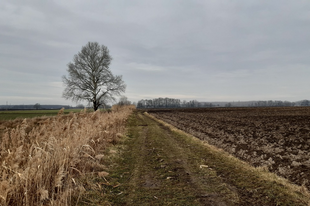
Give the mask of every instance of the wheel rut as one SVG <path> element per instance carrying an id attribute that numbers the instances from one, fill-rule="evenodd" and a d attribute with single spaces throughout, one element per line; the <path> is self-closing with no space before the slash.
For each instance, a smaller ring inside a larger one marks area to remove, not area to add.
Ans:
<path id="1" fill-rule="evenodd" d="M 230 197 L 235 196 L 234 191 L 226 190 L 223 194 L 217 191 L 223 184 L 213 171 L 209 168 L 199 167 L 204 162 L 203 157 L 197 155 L 190 145 L 180 141 L 174 133 L 145 115 L 137 114 L 135 123 L 131 127 L 134 137 L 129 142 L 126 150 L 129 151 L 123 155 L 129 159 L 131 171 L 129 172 L 127 182 L 122 183 L 126 186 L 121 205 L 199 205 L 218 206 L 235 205 Z"/>

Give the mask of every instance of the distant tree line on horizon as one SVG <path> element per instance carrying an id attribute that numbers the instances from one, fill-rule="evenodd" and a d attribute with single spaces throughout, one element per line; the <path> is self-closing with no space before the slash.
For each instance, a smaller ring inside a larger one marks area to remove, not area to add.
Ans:
<path id="1" fill-rule="evenodd" d="M 89 104 L 84 105 L 80 103 L 75 106 L 65 105 L 42 105 L 39 103 L 35 103 L 37 104 L 31 104 L 27 105 L 21 104 L 23 105 L 0 105 L 0 110 L 44 110 L 56 110 L 64 108 L 65 109 L 77 109 L 92 108 L 92 106 L 93 105 Z M 118 102 L 115 102 L 116 104 L 121 106 L 125 105 L 129 105 L 133 104 L 130 102 L 126 96 L 121 96 Z M 107 101 L 103 101 L 100 107 L 102 109 L 108 109 L 112 107 L 112 105 L 107 103 L 109 102 Z"/>
<path id="2" fill-rule="evenodd" d="M 143 99 L 137 102 L 137 108 L 198 108 L 221 107 L 281 107 L 304 106 L 310 106 L 310 101 L 308 100 L 304 100 L 296 102 L 284 101 L 278 101 L 280 100 L 274 101 L 273 100 L 263 101 L 235 102 L 217 103 L 199 102 L 196 100 L 185 101 L 185 100 L 181 101 L 180 99 L 168 98 L 157 98 L 153 99 Z"/>
<path id="3" fill-rule="evenodd" d="M 196 100 L 184 101 L 186 100 L 181 101 L 180 99 L 168 98 L 157 98 L 153 99 L 143 99 L 137 102 L 137 108 L 190 108 L 209 107 L 213 107 L 216 106 L 210 103 L 199 102 Z"/>
<path id="4" fill-rule="evenodd" d="M 79 107 L 74 107 L 67 105 L 41 105 L 38 103 L 31 105 L 0 105 L 0 109 L 3 110 L 36 110 L 40 109 L 44 110 L 53 109 L 59 109 L 63 108 L 68 109 L 77 108 Z"/>
<path id="5" fill-rule="evenodd" d="M 139 108 L 198 108 L 221 107 L 280 107 L 303 106 L 310 106 L 310 100 L 304 100 L 295 102 L 283 101 L 273 101 L 272 100 L 266 101 L 259 101 L 239 102 L 241 101 L 235 102 L 219 102 L 215 103 L 205 102 L 199 102 L 196 100 L 185 101 L 185 100 L 181 101 L 180 99 L 166 98 L 157 98 L 153 99 L 144 99 L 140 100 L 137 104 L 133 103 Z M 63 108 L 68 109 L 72 109 L 77 108 L 82 109 L 85 107 L 82 103 L 74 107 L 67 105 L 41 105 L 38 103 L 31 105 L 0 105 L 0 110 L 20 110 L 51 109 L 59 109 Z M 117 104 L 122 105 L 127 105 L 131 104 L 127 97 L 122 96 Z M 104 108 L 109 108 L 112 106 L 107 104 Z M 86 106 L 87 109 L 90 106 Z"/>
<path id="6" fill-rule="evenodd" d="M 302 106 L 310 106 L 310 101 L 308 100 L 304 100 L 296 102 L 285 101 L 281 101 L 277 100 L 276 101 L 270 100 L 266 101 L 254 101 L 250 102 L 247 106 L 252 107 L 285 107 Z M 236 107 L 240 106 L 237 104 L 240 102 L 230 102 L 226 104 L 225 107 Z"/>

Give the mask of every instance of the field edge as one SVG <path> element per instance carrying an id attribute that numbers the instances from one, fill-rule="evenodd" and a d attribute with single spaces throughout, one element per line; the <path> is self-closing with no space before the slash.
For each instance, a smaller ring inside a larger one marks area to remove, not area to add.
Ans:
<path id="1" fill-rule="evenodd" d="M 256 168 L 245 162 L 237 158 L 225 151 L 221 149 L 209 144 L 205 141 L 203 141 L 194 136 L 183 131 L 157 118 L 146 112 L 143 113 L 149 117 L 168 128 L 172 131 L 181 135 L 184 135 L 188 137 L 194 142 L 201 144 L 213 154 L 217 157 L 224 162 L 230 164 L 225 166 L 227 170 L 227 166 L 232 169 L 229 175 L 231 178 L 235 177 L 237 179 L 233 179 L 227 180 L 231 183 L 238 187 L 243 187 L 243 190 L 255 190 L 255 187 L 259 187 L 260 191 L 267 195 L 268 198 L 268 194 L 272 196 L 277 200 L 279 205 L 288 205 L 292 203 L 300 205 L 310 205 L 310 194 L 308 190 L 303 186 L 299 186 L 290 182 L 287 179 L 280 177 L 273 173 L 269 172 L 267 168 L 262 168 L 260 167 Z M 256 183 L 260 185 L 256 185 L 249 181 L 250 177 L 254 177 Z M 236 177 L 237 175 L 243 173 L 247 174 L 245 178 L 240 177 Z M 237 171 L 239 174 L 231 174 Z M 264 187 L 265 189 L 260 188 Z"/>

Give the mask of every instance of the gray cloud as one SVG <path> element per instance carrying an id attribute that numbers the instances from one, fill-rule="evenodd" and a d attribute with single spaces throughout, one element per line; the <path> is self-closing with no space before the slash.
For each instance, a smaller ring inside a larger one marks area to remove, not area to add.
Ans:
<path id="1" fill-rule="evenodd" d="M 271 99 L 292 100 L 309 99 L 310 90 L 307 78 L 310 74 L 309 44 L 310 40 L 310 3 L 304 0 L 296 1 L 281 0 L 269 1 L 249 1 L 245 2 L 221 0 L 205 1 L 144 1 L 138 0 L 128 1 L 124 0 L 110 1 L 41 1 L 5 0 L 0 3 L 0 104 L 10 100 L 13 104 L 28 103 L 71 103 L 61 98 L 62 90 L 61 76 L 66 74 L 66 66 L 77 52 L 89 41 L 96 41 L 107 46 L 113 58 L 111 69 L 116 74 L 122 74 L 128 86 L 126 94 L 133 102 L 143 98 L 163 97 L 168 96 L 186 99 L 195 99 L 209 101 Z"/>

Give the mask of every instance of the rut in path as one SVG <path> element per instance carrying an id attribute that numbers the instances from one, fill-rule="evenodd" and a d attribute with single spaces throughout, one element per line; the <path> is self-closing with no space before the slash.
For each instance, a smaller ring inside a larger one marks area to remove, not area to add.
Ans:
<path id="1" fill-rule="evenodd" d="M 132 205 L 217 205 L 221 206 L 230 205 L 234 205 L 233 201 L 238 202 L 238 197 L 234 190 L 230 190 L 221 180 L 212 169 L 206 166 L 203 157 L 197 156 L 196 152 L 192 147 L 185 142 L 181 142 L 177 135 L 146 116 L 139 114 L 133 125 L 132 131 L 134 138 L 130 140 L 128 153 L 124 155 L 128 162 L 132 164 L 127 166 L 132 167 L 130 174 L 126 173 L 128 180 L 125 191 L 118 198 L 119 204 Z M 220 195 L 219 191 L 223 192 Z"/>
<path id="2" fill-rule="evenodd" d="M 245 188 L 245 184 L 236 184 L 231 180 L 229 175 L 234 172 L 228 168 L 233 168 L 234 166 L 227 167 L 218 157 L 214 157 L 198 142 L 174 132 L 150 118 L 140 113 L 136 112 L 129 121 L 129 139 L 125 143 L 126 147 L 120 158 L 118 164 L 111 173 L 120 186 L 116 187 L 114 192 L 109 193 L 109 201 L 114 205 L 208 205 L 212 206 L 241 205 L 277 205 L 276 195 L 267 191 L 267 194 L 261 185 L 252 185 L 251 188 Z M 251 185 L 252 179 L 257 177 L 251 177 L 249 172 L 241 180 L 251 182 L 246 185 Z M 299 202 L 293 205 L 305 205 Z"/>

